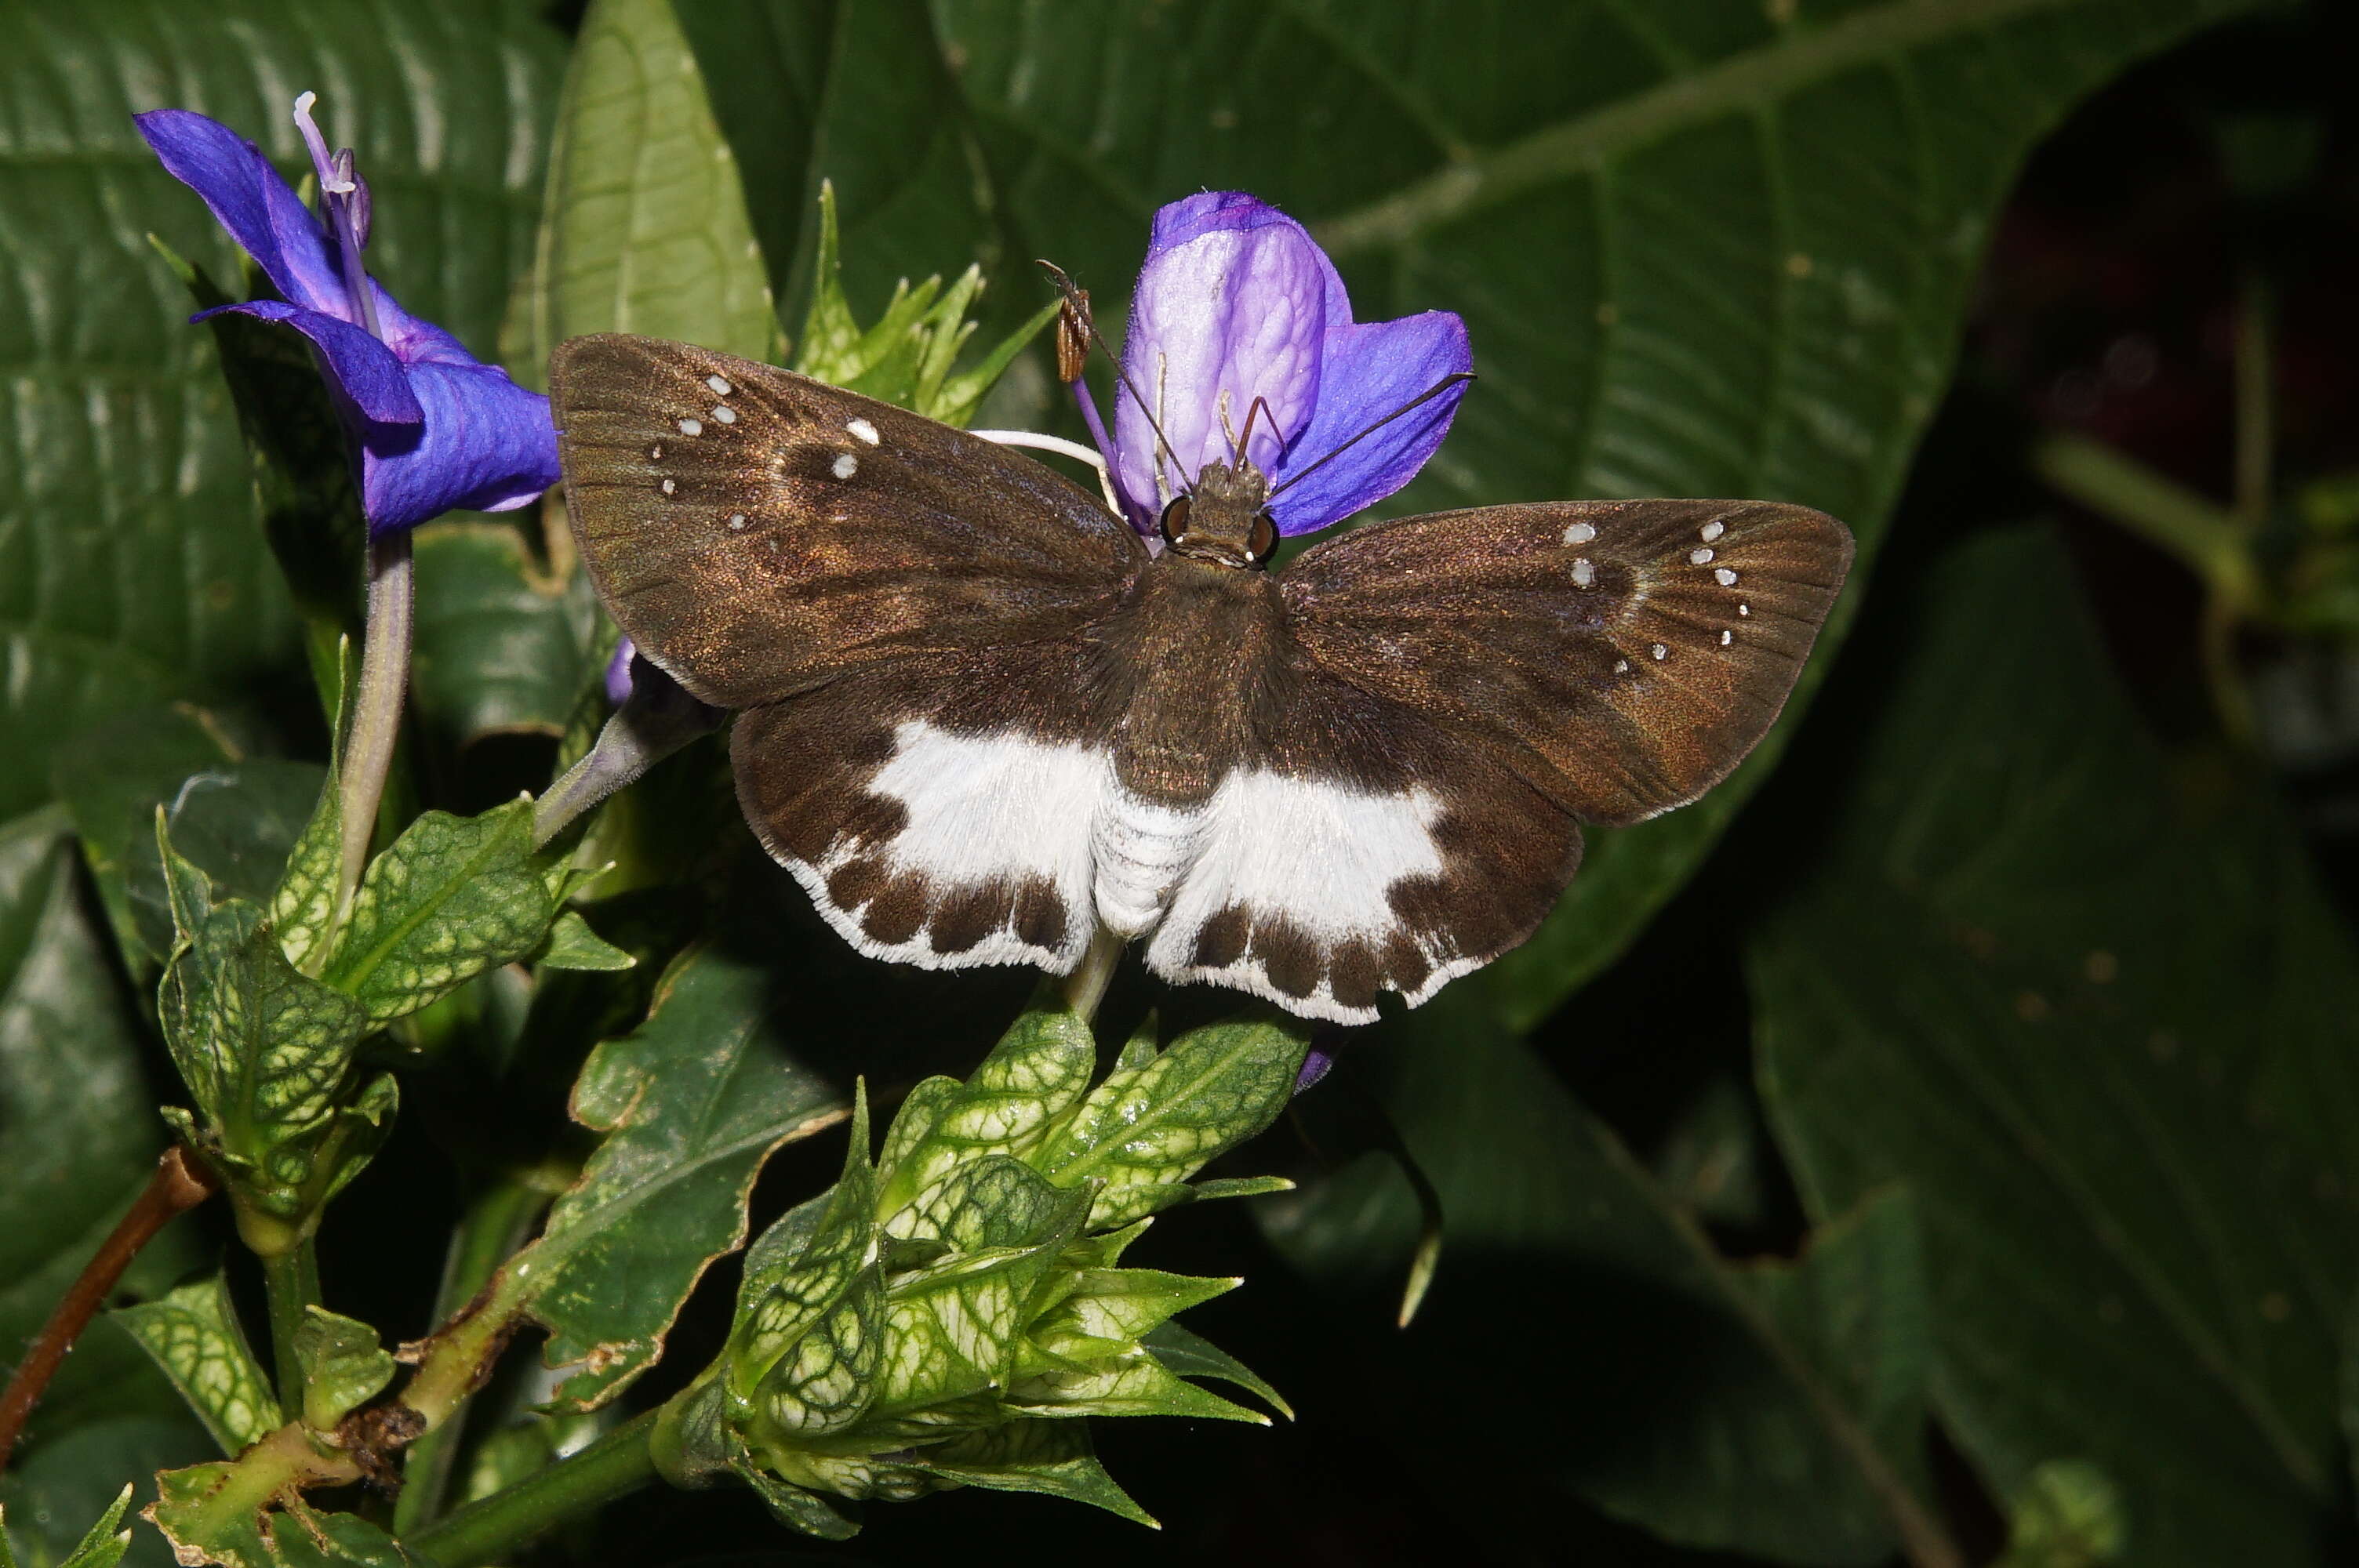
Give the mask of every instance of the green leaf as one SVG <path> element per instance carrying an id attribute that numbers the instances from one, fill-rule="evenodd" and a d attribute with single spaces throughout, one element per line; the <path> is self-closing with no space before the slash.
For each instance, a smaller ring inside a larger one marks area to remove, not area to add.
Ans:
<path id="1" fill-rule="evenodd" d="M 637 961 L 631 954 L 600 938 L 579 914 L 570 909 L 559 915 L 539 950 L 532 957 L 538 968 L 577 971 L 616 972 L 635 968 Z"/>
<path id="2" fill-rule="evenodd" d="M 1136 1349 L 1071 1368 L 1053 1368 L 1027 1375 L 1008 1385 L 1005 1401 L 1036 1415 L 1063 1418 L 1084 1416 L 1169 1416 L 1235 1421 L 1268 1426 L 1269 1418 L 1215 1395 L 1173 1374 L 1149 1351 Z"/>
<path id="3" fill-rule="evenodd" d="M 321 782 L 312 813 L 286 856 L 281 873 L 268 895 L 268 917 L 288 962 L 305 970 L 315 957 L 324 962 L 326 944 L 333 930 L 341 885 L 342 845 L 342 795 L 339 770 L 332 764 Z M 336 743 L 341 750 L 342 727 L 339 723 Z"/>
<path id="4" fill-rule="evenodd" d="M 128 1550 L 132 1538 L 131 1530 L 119 1527 L 136 1489 L 126 1483 L 114 1500 L 76 1546 L 60 1568 L 114 1568 Z M 0 1541 L 0 1552 L 5 1552 L 5 1541 Z"/>
<path id="5" fill-rule="evenodd" d="M 237 1173 L 242 1194 L 279 1220 L 294 1220 L 318 1197 L 319 1157 L 336 1123 L 341 1091 L 367 1020 L 355 1000 L 295 971 L 255 907 L 241 899 L 210 910 L 166 970 L 160 1006 L 167 1044 L 202 1116 L 209 1150 Z"/>
<path id="6" fill-rule="evenodd" d="M 223 1272 L 219 1271 L 184 1284 L 157 1300 L 115 1310 L 111 1315 L 145 1348 L 206 1426 L 223 1454 L 233 1455 L 282 1424 L 284 1419 L 266 1374 L 255 1357 L 236 1317 Z"/>
<path id="7" fill-rule="evenodd" d="M 1814 1386 L 1827 1391 L 1863 1436 L 1919 1496 L 1931 1495 L 1921 1452 L 1934 1348 L 1924 1253 L 1914 1205 L 1904 1188 L 1869 1194 L 1855 1209 L 1815 1229 L 1800 1260 L 1789 1264 L 1757 1264 L 1735 1271 L 1735 1279 L 1752 1296 L 1779 1345 L 1806 1364 Z"/>
<path id="8" fill-rule="evenodd" d="M 468 10 L 444 1 L 341 15 L 324 34 L 299 0 L 227 0 L 200 34 L 172 40 L 168 78 L 158 78 L 154 5 L 47 8 L 9 49 L 0 94 L 25 112 L 0 143 L 0 231 L 17 237 L 5 267 L 10 308 L 0 314 L 0 357 L 40 370 L 10 384 L 0 479 L 11 518 L 0 561 L 0 637 L 13 676 L 0 699 L 0 819 L 39 802 L 53 747 L 107 717 L 164 700 L 217 701 L 260 673 L 300 670 L 299 622 L 255 512 L 252 472 L 218 360 L 215 331 L 189 324 L 189 295 L 147 243 L 152 229 L 218 278 L 237 276 L 236 253 L 196 195 L 171 178 L 138 137 L 132 114 L 168 103 L 209 113 L 258 141 L 289 171 L 308 168 L 288 100 L 309 80 L 332 92 L 321 111 L 338 145 L 352 143 L 377 200 L 371 266 L 409 309 L 488 351 L 514 261 L 526 247 L 564 38 L 528 6 Z M 266 327 L 301 357 L 309 358 L 290 330 Z"/>
<path id="9" fill-rule="evenodd" d="M 1096 1047 L 1087 1022 L 1056 1003 L 1037 1003 L 1020 1015 L 954 1096 L 919 1086 L 928 1098 L 919 1101 L 919 1114 L 932 1112 L 930 1126 L 899 1152 L 879 1184 L 878 1215 L 887 1218 L 956 1164 L 990 1154 L 1017 1152 L 1082 1096 L 1095 1069 Z"/>
<path id="10" fill-rule="evenodd" d="M 1290 1019 L 1250 1018 L 1203 1027 L 1182 1036 L 1147 1066 L 1111 1074 L 1049 1138 L 1024 1158 L 1060 1186 L 1103 1180 L 1090 1225 L 1102 1229 L 1162 1207 L 1166 1187 L 1183 1181 L 1207 1162 L 1258 1132 L 1273 1120 L 1290 1098 L 1309 1042 L 1308 1028 Z"/>
<path id="11" fill-rule="evenodd" d="M 160 962 L 171 946 L 172 928 L 155 850 L 156 810 L 172 806 L 185 782 L 197 775 L 222 773 L 245 759 L 246 745 L 215 716 L 192 705 L 176 704 L 127 713 L 60 744 L 50 762 L 50 792 L 71 811 L 84 855 L 124 951 L 132 961 Z"/>
<path id="12" fill-rule="evenodd" d="M 112 1540 L 82 1528 L 88 1520 L 106 1518 L 127 1478 L 134 1483 L 134 1505 L 155 1495 L 153 1477 L 158 1469 L 201 1460 L 215 1451 L 204 1430 L 183 1410 L 170 1416 L 119 1415 L 75 1424 L 60 1434 L 19 1449 L 0 1486 L 0 1501 L 5 1504 L 5 1535 L 25 1568 L 64 1568 L 95 1538 L 98 1542 L 92 1567 L 108 1561 Z M 160 1538 L 136 1529 L 125 1560 L 135 1568 L 169 1568 L 173 1559 Z M 153 1379 L 166 1399 L 177 1401 L 168 1386 L 119 1331 L 113 1331 L 141 1369 Z M 53 1400 L 44 1397 L 43 1418 L 53 1419 Z M 89 1350 L 87 1342 L 75 1352 L 77 1361 Z"/>
<path id="13" fill-rule="evenodd" d="M 858 1534 L 860 1526 L 839 1512 L 828 1500 L 815 1493 L 771 1477 L 743 1460 L 731 1464 L 731 1470 L 757 1494 L 777 1521 L 803 1534 L 828 1540 L 847 1540 Z"/>
<path id="14" fill-rule="evenodd" d="M 293 1347 L 304 1382 L 303 1423 L 316 1431 L 332 1433 L 347 1413 L 378 1395 L 393 1378 L 396 1362 L 372 1326 L 311 1304 L 295 1331 Z"/>
<path id="15" fill-rule="evenodd" d="M 224 1568 L 432 1568 L 431 1559 L 408 1552 L 375 1526 L 353 1513 L 318 1511 L 297 1501 L 288 1511 L 245 1511 L 216 1525 L 207 1518 L 207 1506 L 234 1467 L 225 1461 L 168 1472 L 158 1477 L 161 1496 L 145 1515 L 165 1534 L 183 1562 L 217 1563 Z"/>
<path id="16" fill-rule="evenodd" d="M 894 1216 L 886 1228 L 896 1240 L 938 1240 L 957 1250 L 1036 1245 L 1057 1228 L 1071 1203 L 1071 1193 L 1050 1184 L 1021 1162 L 1005 1155 L 986 1154 L 962 1162 Z"/>
<path id="17" fill-rule="evenodd" d="M 1150 1528 L 1161 1528 L 1105 1472 L 1094 1455 L 1086 1422 L 1020 1419 L 917 1451 L 905 1461 L 908 1467 L 952 1481 L 995 1490 L 1038 1493 L 1090 1504 Z"/>
<path id="18" fill-rule="evenodd" d="M 514 373 L 532 385 L 544 384 L 548 353 L 562 339 L 589 332 L 624 331 L 679 340 L 766 362 L 777 357 L 778 330 L 757 244 L 748 222 L 737 157 L 715 124 L 705 82 L 670 0 L 593 0 L 576 41 L 553 143 L 535 266 L 503 351 Z"/>
<path id="19" fill-rule="evenodd" d="M 553 576 L 534 560 L 518 528 L 507 523 L 441 522 L 415 529 L 417 593 L 412 687 L 419 719 L 453 752 L 484 736 L 498 733 L 561 734 L 601 668 L 599 612 L 585 575 Z"/>
<path id="20" fill-rule="evenodd" d="M 919 1081 L 907 1093 L 887 1131 L 875 1162 L 880 1183 L 888 1184 L 934 1127 L 949 1105 L 962 1095 L 964 1087 L 959 1079 L 935 1075 Z"/>
<path id="21" fill-rule="evenodd" d="M 1294 1411 L 1274 1388 L 1229 1354 L 1176 1321 L 1165 1321 L 1145 1335 L 1140 1344 L 1170 1371 L 1190 1379 L 1217 1378 L 1254 1393 L 1290 1421 L 1296 1418 Z"/>
<path id="22" fill-rule="evenodd" d="M 858 1422 L 875 1400 L 886 1349 L 885 1290 L 880 1266 L 865 1092 L 857 1095 L 844 1166 L 806 1246 L 785 1266 L 747 1277 L 745 1305 L 727 1355 L 726 1382 L 736 1399 L 753 1404 L 766 1435 L 788 1442 L 844 1428 Z"/>
<path id="23" fill-rule="evenodd" d="M 468 819 L 428 811 L 369 864 L 321 979 L 359 1001 L 372 1028 L 419 1010 L 484 970 L 526 957 L 546 936 L 560 905 L 548 860 L 532 846 L 530 801 L 520 798 Z"/>
<path id="24" fill-rule="evenodd" d="M 541 1238 L 517 1260 L 530 1260 L 533 1314 L 551 1330 L 547 1360 L 569 1371 L 557 1394 L 585 1408 L 609 1399 L 654 1362 L 675 1314 L 709 1263 L 745 1241 L 745 1202 L 764 1160 L 778 1144 L 841 1121 L 848 1109 L 842 1092 L 798 1061 L 766 970 L 700 947 L 678 958 L 659 984 L 652 1011 L 640 1030 L 593 1051 L 574 1088 L 575 1119 L 606 1135 L 575 1185 L 554 1206 Z"/>
<path id="25" fill-rule="evenodd" d="M 133 1498 L 134 1487 L 125 1485 L 103 1514 L 59 1564 L 57 1568 L 115 1568 L 133 1540 L 129 1530 L 117 1528 Z M 17 1568 L 17 1561 L 7 1541 L 5 1532 L 0 1530 L 0 1568 Z M 0 1526 L 5 1526 L 5 1518 L 0 1518 Z"/>
<path id="26" fill-rule="evenodd" d="M 114 980 L 107 937 L 78 895 L 75 857 L 60 812 L 0 824 L 0 1166 L 10 1177 L 0 1192 L 0 1346 L 27 1343 L 151 1173 L 158 1142 L 133 1003 Z M 57 1430 L 65 1411 L 88 1392 L 82 1372 L 133 1382 L 140 1371 L 92 1346 L 68 1361 L 34 1431 Z"/>
<path id="27" fill-rule="evenodd" d="M 214 714 L 184 704 L 128 713 L 60 747 L 51 764 L 52 788 L 72 813 L 97 884 L 127 957 L 141 969 L 169 954 L 174 930 L 156 833 L 157 814 L 164 810 L 175 848 L 222 896 L 267 901 L 321 791 L 322 772 L 316 764 L 253 756 L 238 730 Z"/>
<path id="28" fill-rule="evenodd" d="M 2055 544 L 2022 532 L 1985 537 L 1937 563 L 1934 591 L 1895 611 L 1908 631 L 1879 710 L 1846 727 L 1864 739 L 1826 811 L 1836 830 L 1750 946 L 1765 1097 L 1809 1207 L 1834 1214 L 1884 1184 L 1905 1181 L 1921 1214 L 1938 1334 L 1936 1399 L 1946 1426 L 2007 1508 L 2020 1508 L 2041 1465 L 2063 1460 L 2096 1465 L 2117 1489 L 2139 1563 L 2305 1561 L 2344 1509 L 2333 1385 L 2359 1253 L 2346 1195 L 2359 1190 L 2359 1065 L 2350 1051 L 2349 1020 L 2359 1013 L 2359 955 L 2262 787 L 2182 792 L 2110 676 Z"/>
<path id="29" fill-rule="evenodd" d="M 1120 1353 L 1178 1314 L 1229 1292 L 1244 1282 L 1240 1278 L 1195 1278 L 1147 1270 L 1080 1270 L 1071 1280 L 1071 1292 L 1031 1326 L 1030 1336 L 1051 1354 L 1080 1361 Z"/>
<path id="30" fill-rule="evenodd" d="M 1058 314 L 1060 303 L 1051 299 L 967 372 L 954 378 L 949 374 L 961 349 L 976 329 L 966 315 L 984 289 L 981 268 L 971 265 L 946 290 L 938 273 L 913 287 L 903 278 L 877 320 L 865 330 L 859 326 L 842 283 L 836 203 L 832 184 L 821 183 L 813 288 L 795 368 L 800 373 L 954 425 L 966 426 L 981 400 L 1032 338 Z"/>
<path id="31" fill-rule="evenodd" d="M 989 198 L 962 116 L 943 111 L 958 95 L 930 12 L 914 0 L 894 0 L 828 10 L 770 0 L 721 0 L 680 9 L 679 22 L 704 69 L 714 114 L 745 171 L 746 211 L 780 301 L 805 301 L 814 297 L 821 183 L 832 178 L 840 210 L 853 307 L 880 311 L 898 278 L 923 276 L 984 254 L 974 243 Z M 1046 291 L 1010 291 L 997 313 L 1010 326 Z M 1038 252 L 1015 252 L 1018 266 Z"/>
<path id="32" fill-rule="evenodd" d="M 1902 1532 L 1948 1547 L 1924 1498 L 1909 1489 L 1924 1433 L 1894 1433 L 1895 1451 L 1879 1448 L 1864 1416 L 1844 1401 L 1852 1379 L 1823 1379 L 1805 1347 L 1832 1343 L 1837 1326 L 1821 1326 L 1789 1343 L 1788 1326 L 1605 1127 L 1576 1104 L 1549 1068 L 1487 1016 L 1477 995 L 1451 992 L 1382 1028 L 1386 1049 L 1354 1053 L 1356 1081 L 1378 1098 L 1441 1199 L 1452 1263 L 1440 1271 L 1406 1342 L 1392 1325 L 1397 1267 L 1418 1243 L 1421 1210 L 1408 1182 L 1389 1157 L 1372 1152 L 1332 1178 L 1256 1206 L 1255 1214 L 1288 1260 L 1341 1297 L 1332 1320 L 1373 1362 L 1390 1368 L 1387 1434 L 1408 1465 L 1443 1475 L 1473 1451 L 1484 1453 L 1488 1486 L 1543 1511 L 1570 1493 L 1679 1544 L 1748 1553 L 1791 1563 L 1861 1565 L 1883 1562 Z M 1840 1307 L 1835 1319 L 1879 1347 L 1907 1329 L 1885 1330 L 1880 1300 L 1853 1300 L 1834 1288 L 1848 1278 L 1882 1279 L 1875 1269 L 1819 1271 L 1787 1292 L 1798 1317 L 1813 1292 Z"/>
<path id="33" fill-rule="evenodd" d="M 1039 1296 L 1065 1246 L 1079 1232 L 1088 1213 L 1088 1194 L 1069 1191 L 1037 1240 L 1026 1245 L 989 1247 L 952 1254 L 931 1266 L 893 1281 L 886 1303 L 885 1356 L 879 1373 L 875 1409 L 886 1415 L 940 1406 L 996 1389 L 1006 1378 L 1020 1338 L 1036 1313 Z"/>

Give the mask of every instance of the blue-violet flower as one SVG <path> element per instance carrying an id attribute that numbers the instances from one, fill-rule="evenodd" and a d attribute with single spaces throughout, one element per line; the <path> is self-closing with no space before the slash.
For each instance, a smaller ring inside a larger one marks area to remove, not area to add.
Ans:
<path id="1" fill-rule="evenodd" d="M 347 148 L 331 156 L 310 114 L 313 94 L 297 99 L 295 117 L 311 153 L 319 182 L 321 215 L 314 217 L 256 146 L 201 114 L 163 109 L 136 115 L 138 129 L 168 172 L 196 191 L 284 297 L 216 308 L 288 324 L 310 339 L 356 448 L 364 509 L 373 532 L 408 527 L 452 508 L 501 511 L 528 504 L 560 477 L 555 434 L 546 397 L 515 384 L 504 370 L 477 362 L 450 332 L 406 312 L 363 268 L 361 255 L 372 227 L 370 196 Z"/>
<path id="2" fill-rule="evenodd" d="M 1078 382 L 1075 388 L 1134 526 L 1152 535 L 1165 502 L 1189 486 L 1205 462 L 1231 460 L 1237 438 L 1276 489 L 1451 375 L 1468 372 L 1472 355 L 1462 320 L 1439 309 L 1386 322 L 1354 323 L 1344 287 L 1332 264 L 1298 222 L 1245 192 L 1211 192 L 1169 204 L 1158 211 L 1132 303 L 1122 357 L 1124 374 L 1152 408 L 1171 449 L 1163 454 L 1146 412 L 1126 391 L 1119 391 L 1112 441 Z M 1323 529 L 1407 484 L 1440 446 L 1463 390 L 1462 382 L 1377 430 L 1277 497 L 1269 509 L 1281 535 Z"/>

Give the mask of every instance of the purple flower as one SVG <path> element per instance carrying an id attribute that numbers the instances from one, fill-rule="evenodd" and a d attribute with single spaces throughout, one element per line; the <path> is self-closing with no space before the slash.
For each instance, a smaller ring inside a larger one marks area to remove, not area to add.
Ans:
<path id="1" fill-rule="evenodd" d="M 1191 197 L 1159 210 L 1133 300 L 1121 362 L 1127 380 L 1151 406 L 1171 449 L 1162 452 L 1147 413 L 1128 392 L 1119 391 L 1112 441 L 1083 393 L 1083 407 L 1135 527 L 1151 534 L 1169 497 L 1189 488 L 1204 463 L 1231 460 L 1238 438 L 1276 490 L 1472 363 L 1464 324 L 1453 312 L 1431 311 L 1386 322 L 1354 323 L 1341 276 L 1300 224 L 1248 194 L 1216 191 Z M 1276 498 L 1269 510 L 1281 535 L 1321 529 L 1384 498 L 1408 481 L 1440 445 L 1463 391 L 1462 383 L 1376 430 Z"/>
<path id="2" fill-rule="evenodd" d="M 364 509 L 373 531 L 408 527 L 455 507 L 499 512 L 529 503 L 560 477 L 555 435 L 545 397 L 516 384 L 504 370 L 478 362 L 450 333 L 405 311 L 363 268 L 360 255 L 372 226 L 368 189 L 354 171 L 349 148 L 331 156 L 310 114 L 312 93 L 296 102 L 295 117 L 311 151 L 320 187 L 321 217 L 310 212 L 256 146 L 203 114 L 165 109 L 136 115 L 136 126 L 168 172 L 200 194 L 217 219 L 268 276 L 283 298 L 218 307 L 291 326 L 310 339 L 357 449 Z"/>
<path id="3" fill-rule="evenodd" d="M 627 700 L 635 687 L 635 665 L 638 663 L 635 643 L 626 636 L 620 640 L 603 675 L 604 694 L 610 706 L 619 708 Z"/>

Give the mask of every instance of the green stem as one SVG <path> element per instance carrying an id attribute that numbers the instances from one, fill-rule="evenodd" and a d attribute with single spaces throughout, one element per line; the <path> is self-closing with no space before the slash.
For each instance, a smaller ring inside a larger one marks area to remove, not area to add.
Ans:
<path id="1" fill-rule="evenodd" d="M 584 1449 L 502 1491 L 460 1509 L 427 1529 L 404 1538 L 404 1544 L 447 1568 L 473 1568 L 506 1558 L 546 1530 L 659 1479 L 647 1444 L 658 1412 L 647 1411 L 617 1427 Z"/>
<path id="2" fill-rule="evenodd" d="M 2258 571 L 2246 547 L 2245 531 L 2233 513 L 2105 445 L 2084 437 L 2059 432 L 2038 441 L 2032 453 L 2033 465 L 2041 477 L 2065 495 L 2136 534 L 2181 561 L 2236 618 L 2258 611 L 2263 598 Z"/>
<path id="3" fill-rule="evenodd" d="M 393 529 L 372 535 L 369 543 L 369 583 L 367 622 L 357 697 L 341 768 L 342 861 L 338 909 L 345 907 L 358 883 L 394 755 L 408 676 L 413 626 L 413 554 L 409 530 Z"/>
<path id="4" fill-rule="evenodd" d="M 294 1348 L 296 1332 L 305 1321 L 307 1307 L 320 1303 L 321 1295 L 314 1243 L 307 1237 L 281 1251 L 262 1256 L 272 1343 L 273 1359 L 281 1407 L 289 1422 L 301 1420 L 304 1405 L 304 1378 Z"/>
<path id="5" fill-rule="evenodd" d="M 502 1262 L 516 1251 L 551 1197 L 546 1180 L 506 1173 L 478 1194 L 467 1206 L 453 1235 L 433 1318 L 438 1323 L 451 1321 L 488 1284 Z M 394 1511 L 394 1533 L 404 1538 L 439 1518 L 459 1450 L 466 1407 L 462 1402 L 444 1422 L 417 1439 L 407 1451 L 403 1486 Z"/>
<path id="6" fill-rule="evenodd" d="M 1102 925 L 1097 928 L 1080 965 L 1065 982 L 1065 999 L 1070 1009 L 1086 1022 L 1092 1019 L 1114 973 L 1126 945 L 1124 938 Z"/>

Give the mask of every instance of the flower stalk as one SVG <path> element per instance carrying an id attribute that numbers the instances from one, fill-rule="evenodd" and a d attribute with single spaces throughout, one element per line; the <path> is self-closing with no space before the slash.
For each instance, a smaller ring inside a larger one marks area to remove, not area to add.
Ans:
<path id="1" fill-rule="evenodd" d="M 337 909 L 345 910 L 358 886 L 396 750 L 407 691 L 414 622 L 414 555 L 408 529 L 373 532 L 369 543 L 368 611 L 357 697 L 341 773 L 342 854 Z"/>

